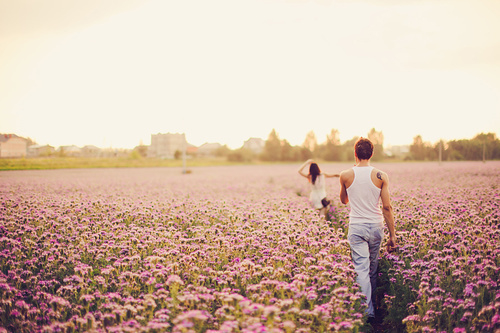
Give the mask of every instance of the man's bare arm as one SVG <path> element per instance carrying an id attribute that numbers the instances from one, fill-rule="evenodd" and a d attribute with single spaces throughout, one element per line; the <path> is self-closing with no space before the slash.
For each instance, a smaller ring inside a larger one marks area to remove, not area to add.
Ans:
<path id="1" fill-rule="evenodd" d="M 387 243 L 387 251 L 391 252 L 395 250 L 397 246 L 395 227 L 395 223 L 394 219 L 393 210 L 390 198 L 389 187 L 389 181 L 388 176 L 384 173 L 377 173 L 377 178 L 379 178 L 379 174 L 383 182 L 382 184 L 381 195 L 382 204 L 383 212 L 384 219 L 389 230 L 389 239 Z"/>
<path id="2" fill-rule="evenodd" d="M 345 173 L 341 173 L 340 176 L 339 180 L 340 182 L 340 200 L 343 204 L 347 204 L 349 201 L 345 183 Z"/>

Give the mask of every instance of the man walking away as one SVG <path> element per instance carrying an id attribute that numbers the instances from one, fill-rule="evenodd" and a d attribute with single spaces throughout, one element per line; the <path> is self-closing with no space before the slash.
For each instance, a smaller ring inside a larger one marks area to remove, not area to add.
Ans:
<path id="1" fill-rule="evenodd" d="M 376 280 L 380 247 L 384 237 L 383 224 L 384 219 L 389 231 L 389 238 L 387 242 L 387 251 L 392 253 L 396 248 L 396 239 L 393 212 L 390 199 L 389 188 L 389 180 L 387 174 L 371 166 L 370 161 L 373 154 L 373 144 L 369 139 L 361 138 L 356 141 L 354 148 L 356 163 L 354 167 L 343 171 L 340 175 L 340 199 L 343 204 L 350 204 L 348 239 L 351 250 L 351 255 L 357 275 L 356 281 L 361 287 L 362 292 L 367 298 L 367 312 L 370 323 L 375 316 L 372 296 L 376 287 Z M 380 206 L 380 200 L 382 204 L 382 210 Z"/>

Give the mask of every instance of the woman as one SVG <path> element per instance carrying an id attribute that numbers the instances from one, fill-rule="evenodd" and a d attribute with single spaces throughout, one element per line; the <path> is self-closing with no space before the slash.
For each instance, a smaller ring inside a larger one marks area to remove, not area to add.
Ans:
<path id="1" fill-rule="evenodd" d="M 330 201 L 326 199 L 325 178 L 339 177 L 339 174 L 330 174 L 322 173 L 318 165 L 311 159 L 309 159 L 299 168 L 298 173 L 307 179 L 311 185 L 311 191 L 309 200 L 313 208 L 318 209 L 320 216 L 326 219 L 326 216 L 330 202 Z M 309 164 L 309 174 L 304 173 L 303 169 L 307 166 Z"/>

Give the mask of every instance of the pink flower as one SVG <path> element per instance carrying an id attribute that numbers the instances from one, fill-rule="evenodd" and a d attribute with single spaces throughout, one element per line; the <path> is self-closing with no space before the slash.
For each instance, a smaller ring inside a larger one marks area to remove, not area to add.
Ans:
<path id="1" fill-rule="evenodd" d="M 184 283 L 181 278 L 177 275 L 174 274 L 169 276 L 166 282 L 166 284 L 170 286 L 170 285 L 175 284 L 184 285 Z"/>

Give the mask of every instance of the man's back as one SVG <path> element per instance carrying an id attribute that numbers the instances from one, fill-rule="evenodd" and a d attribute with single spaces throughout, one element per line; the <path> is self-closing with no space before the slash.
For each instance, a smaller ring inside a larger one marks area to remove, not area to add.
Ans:
<path id="1" fill-rule="evenodd" d="M 383 216 L 380 207 L 381 186 L 377 186 L 380 180 L 381 179 L 376 178 L 377 171 L 371 166 L 364 166 L 362 167 L 354 167 L 353 169 L 354 177 L 351 182 L 350 186 L 346 189 L 350 203 L 350 224 L 361 223 L 379 223 L 383 222 Z"/>
<path id="2" fill-rule="evenodd" d="M 381 189 L 383 184 L 383 180 L 382 177 L 385 173 L 373 167 L 370 177 L 372 181 L 375 186 Z M 352 168 L 342 172 L 340 176 L 341 178 L 346 187 L 346 189 L 350 187 L 355 177 L 354 168 Z"/>

